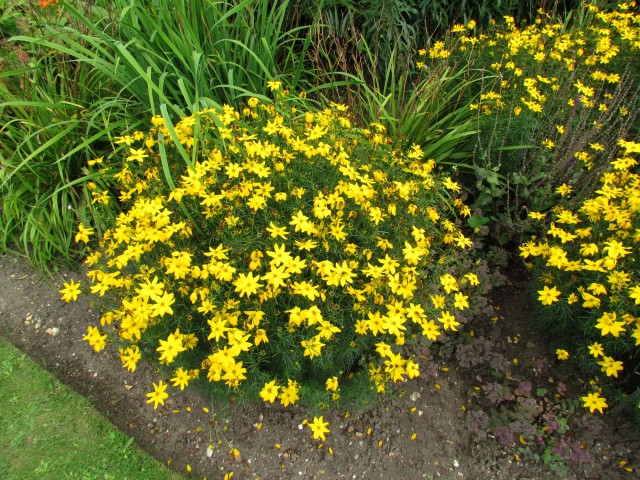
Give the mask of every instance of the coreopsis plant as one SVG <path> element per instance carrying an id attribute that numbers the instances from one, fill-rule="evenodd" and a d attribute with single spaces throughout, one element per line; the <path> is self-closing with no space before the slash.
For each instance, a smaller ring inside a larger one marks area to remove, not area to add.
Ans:
<path id="1" fill-rule="evenodd" d="M 566 184 L 557 189 L 562 201 L 547 214 L 532 211 L 531 216 L 542 224 L 543 234 L 521 246 L 521 256 L 529 261 L 539 279 L 538 299 L 544 307 L 543 313 L 549 327 L 560 333 L 563 345 L 557 358 L 575 358 L 595 377 L 591 382 L 595 390 L 583 398 L 584 406 L 592 412 L 608 407 L 607 399 L 601 396 L 601 386 L 615 387 L 637 399 L 640 392 L 633 379 L 640 365 L 640 274 L 637 267 L 640 224 L 640 176 L 637 172 L 637 155 L 640 151 L 640 144 L 632 141 L 619 140 L 617 157 L 601 176 L 598 187 L 592 195 L 573 209 L 570 202 L 571 190 Z"/>
<path id="2" fill-rule="evenodd" d="M 415 352 L 418 342 L 431 343 L 465 323 L 460 312 L 472 309 L 480 292 L 478 276 L 452 254 L 472 250 L 472 241 L 459 229 L 470 210 L 458 197 L 460 186 L 449 177 L 438 175 L 435 163 L 424 157 L 419 147 L 398 150 L 379 123 L 364 129 L 353 126 L 344 106 L 333 104 L 320 111 L 305 107 L 305 103 L 281 93 L 279 82 L 271 82 L 276 100 L 267 102 L 251 97 L 242 111 L 205 109 L 172 125 L 167 117 L 154 116 L 150 131 L 128 133 L 119 138 L 117 152 L 98 166 L 113 179 L 113 188 L 125 208 L 86 259 L 92 294 L 105 298 L 100 331 L 91 329 L 89 341 L 103 334 L 118 345 L 123 367 L 133 372 L 144 355 L 161 365 L 165 376 L 148 395 L 155 408 L 163 403 L 172 390 L 183 389 L 198 379 L 227 394 L 290 406 L 305 400 L 318 406 L 349 396 L 349 390 L 379 392 L 420 374 L 420 361 Z M 91 233 L 83 225 L 77 239 L 84 242 Z M 324 424 L 317 423 L 313 434 L 323 436 Z M 63 291 L 67 299 L 75 295 L 75 286 Z"/>
<path id="3" fill-rule="evenodd" d="M 529 25 L 518 25 L 512 17 L 506 17 L 484 32 L 476 32 L 473 24 L 455 25 L 446 39 L 420 51 L 420 67 L 429 70 L 445 61 L 455 69 L 466 68 L 473 76 L 481 72 L 481 82 L 476 81 L 469 90 L 469 107 L 476 115 L 478 134 L 473 167 L 460 170 L 473 172 L 472 179 L 478 192 L 472 206 L 501 219 L 507 232 L 526 229 L 530 224 L 526 217 L 526 210 L 545 210 L 553 205 L 553 190 L 565 183 L 574 187 L 576 195 L 589 192 L 598 179 L 597 172 L 614 158 L 601 153 L 615 151 L 615 139 L 627 137 L 638 117 L 639 92 L 638 64 L 640 45 L 640 21 L 635 2 L 622 2 L 609 11 L 589 3 L 577 8 L 571 21 L 553 17 L 541 10 L 536 21 Z"/>

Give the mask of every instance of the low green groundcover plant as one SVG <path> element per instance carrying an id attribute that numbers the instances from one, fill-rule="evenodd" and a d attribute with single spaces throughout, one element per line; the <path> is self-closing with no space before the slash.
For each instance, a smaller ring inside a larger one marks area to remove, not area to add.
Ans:
<path id="1" fill-rule="evenodd" d="M 572 188 L 564 184 L 557 192 L 564 198 L 548 213 L 531 212 L 531 217 L 542 223 L 543 235 L 530 241 L 521 247 L 521 256 L 531 261 L 539 282 L 539 301 L 544 305 L 543 316 L 548 326 L 558 332 L 563 343 L 557 351 L 559 360 L 575 359 L 591 376 L 591 391 L 583 399 L 585 407 L 601 413 L 610 406 L 603 394 L 603 387 L 613 395 L 615 404 L 636 402 L 640 409 L 640 389 L 635 378 L 640 367 L 640 322 L 638 318 L 640 301 L 640 278 L 637 265 L 637 245 L 640 238 L 640 177 L 637 172 L 637 156 L 640 152 L 640 144 L 632 141 L 619 140 L 617 157 L 602 175 L 598 187 L 592 195 L 576 206 L 570 202 Z"/>
<path id="2" fill-rule="evenodd" d="M 123 366 L 132 371 L 143 354 L 164 366 L 169 379 L 156 382 L 148 398 L 155 408 L 166 400 L 169 388 L 180 389 L 205 378 L 213 389 L 239 399 L 258 399 L 287 406 L 302 402 L 320 409 L 341 400 L 357 400 L 420 374 L 417 344 L 434 342 L 448 331 L 457 331 L 481 301 L 482 287 L 469 259 L 474 243 L 459 229 L 470 210 L 457 196 L 460 188 L 451 178 L 438 176 L 435 162 L 425 158 L 417 145 L 405 150 L 395 147 L 379 123 L 363 129 L 354 126 L 342 105 L 332 104 L 323 110 L 312 110 L 305 101 L 280 91 L 280 82 L 269 82 L 277 99 L 267 102 L 251 98 L 243 111 L 206 109 L 172 124 L 168 117 L 155 116 L 149 132 L 133 132 L 117 139 L 121 145 L 111 158 L 92 161 L 112 183 L 125 209 L 86 260 L 92 293 L 108 300 L 100 327 L 91 325 L 85 338 L 98 352 L 111 340 L 119 345 Z M 78 283 L 68 283 L 61 292 L 65 301 L 74 300 L 82 289 Z M 81 224 L 75 240 L 87 242 L 94 231 L 88 224 Z M 323 438 L 323 421 L 317 418 L 311 426 L 317 438 Z M 98 201 L 109 201 L 111 192 L 94 189 L 92 193 Z"/>

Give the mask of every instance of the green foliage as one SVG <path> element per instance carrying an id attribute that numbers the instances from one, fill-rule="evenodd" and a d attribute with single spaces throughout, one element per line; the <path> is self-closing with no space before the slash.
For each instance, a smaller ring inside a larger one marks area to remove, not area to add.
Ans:
<path id="1" fill-rule="evenodd" d="M 106 79 L 93 71 L 88 65 L 75 64 L 64 54 L 47 51 L 35 44 L 32 48 L 16 42 L 11 49 L 5 49 L 4 70 L 0 75 L 0 116 L 2 123 L 0 130 L 0 194 L 4 200 L 0 212 L 0 250 L 5 251 L 15 248 L 28 256 L 32 262 L 46 268 L 60 261 L 73 262 L 72 235 L 78 218 L 94 218 L 96 228 L 101 229 L 111 218 L 113 211 L 92 203 L 82 186 L 89 180 L 99 185 L 103 182 L 97 175 L 89 175 L 85 169 L 87 159 L 100 155 L 110 147 L 109 140 L 112 129 L 121 129 L 128 125 L 128 104 L 122 99 L 112 97 Z"/>
<path id="2" fill-rule="evenodd" d="M 405 58 L 419 47 L 444 34 L 456 21 L 466 23 L 472 20 L 476 21 L 480 29 L 485 29 L 494 21 L 502 19 L 505 15 L 514 16 L 519 22 L 534 19 L 538 8 L 545 8 L 564 15 L 569 11 L 573 2 L 557 2 L 535 1 L 523 2 L 514 0 L 500 1 L 474 0 L 469 1 L 433 0 L 408 1 L 404 0 L 371 0 L 356 2 L 345 0 L 291 1 L 292 18 L 299 23 L 319 13 L 324 25 L 328 30 L 325 35 L 339 40 L 325 49 L 325 53 L 337 52 L 334 48 L 348 43 L 360 50 L 364 43 L 377 60 L 374 71 L 379 80 L 386 75 L 389 63 L 394 56 Z"/>
<path id="3" fill-rule="evenodd" d="M 342 398 L 363 398 L 419 374 L 418 344 L 435 341 L 446 330 L 455 331 L 481 303 L 482 290 L 472 264 L 456 257 L 466 257 L 472 242 L 461 232 L 462 218 L 470 212 L 455 194 L 460 187 L 448 177 L 438 175 L 417 144 L 408 150 L 396 148 L 379 123 L 366 130 L 353 126 L 341 104 L 314 111 L 294 97 L 280 96 L 280 84 L 271 83 L 277 101 L 264 103 L 254 96 L 243 109 L 207 109 L 172 124 L 158 115 L 149 133 L 135 132 L 120 138 L 125 167 L 101 165 L 128 206 L 87 260 L 93 284 L 91 291 L 108 295 L 111 300 L 101 322 L 117 326 L 124 366 L 134 370 L 141 353 L 172 367 L 171 384 L 180 388 L 199 377 L 206 377 L 212 389 L 241 398 L 258 398 L 287 406 L 300 400 L 321 409 Z M 110 334 L 91 326 L 86 338 L 97 351 L 103 348 Z M 167 384 L 159 382 L 149 396 L 156 407 L 165 401 Z"/>
<path id="4" fill-rule="evenodd" d="M 286 30 L 284 23 L 288 2 L 275 2 L 246 0 L 233 4 L 208 0 L 165 2 L 140 0 L 131 2 L 118 0 L 109 4 L 109 10 L 96 9 L 87 13 L 66 4 L 65 9 L 70 18 L 78 24 L 78 28 L 65 28 L 65 36 L 56 40 L 61 44 L 45 43 L 49 47 L 66 53 L 80 62 L 90 63 L 96 70 L 110 76 L 121 88 L 120 95 L 133 98 L 154 114 L 159 113 L 159 106 L 165 103 L 172 114 L 183 115 L 182 105 L 186 105 L 192 113 L 202 108 L 235 103 L 238 98 L 251 94 L 266 95 L 268 81 L 278 78 L 293 88 L 300 88 L 305 65 L 304 60 L 308 44 L 302 26 Z M 102 13 L 106 21 L 96 23 Z M 26 38 L 22 41 L 36 41 Z"/>
<path id="5" fill-rule="evenodd" d="M 433 62 L 426 66 L 416 51 L 411 54 L 402 53 L 399 48 L 394 48 L 385 62 L 385 71 L 380 75 L 375 72 L 375 66 L 381 63 L 378 53 L 370 49 L 365 40 L 353 38 L 350 43 L 357 41 L 360 47 L 358 51 L 351 51 L 346 44 L 335 59 L 331 54 L 331 48 L 337 49 L 340 40 L 331 35 L 331 31 L 318 26 L 314 43 L 318 48 L 314 60 L 318 70 L 326 70 L 336 88 L 334 95 L 348 105 L 362 122 L 373 118 L 385 125 L 392 136 L 408 144 L 416 143 L 421 146 L 427 158 L 433 159 L 442 164 L 458 164 L 473 157 L 473 141 L 477 132 L 469 106 L 469 97 L 475 95 L 473 85 L 481 78 L 480 71 L 470 71 L 466 65 Z"/>
<path id="6" fill-rule="evenodd" d="M 32 480 L 44 478 L 70 478 L 92 480 L 153 478 L 158 479 L 177 479 L 182 477 L 169 471 L 161 464 L 138 449 L 131 438 L 118 431 L 84 399 L 73 392 L 35 364 L 26 356 L 4 341 L 0 339 L 0 406 L 4 414 L 0 417 L 0 477 L 9 480 Z"/>
<path id="7" fill-rule="evenodd" d="M 427 158 L 433 159 L 441 164 L 471 158 L 473 148 L 470 143 L 476 133 L 468 106 L 464 99 L 465 93 L 470 89 L 474 79 L 462 68 L 423 69 L 416 71 L 414 66 L 397 64 L 395 51 L 383 83 L 374 82 L 372 87 L 362 81 L 356 82 L 352 88 L 356 88 L 359 94 L 355 107 L 359 109 L 363 118 L 378 118 L 388 126 L 393 136 L 421 146 Z M 367 73 L 358 65 L 358 79 L 367 78 Z"/>
<path id="8" fill-rule="evenodd" d="M 16 17 L 18 17 L 16 5 L 9 0 L 0 0 L 0 38 L 4 39 L 8 38 L 17 33 L 18 29 L 16 22 Z"/>

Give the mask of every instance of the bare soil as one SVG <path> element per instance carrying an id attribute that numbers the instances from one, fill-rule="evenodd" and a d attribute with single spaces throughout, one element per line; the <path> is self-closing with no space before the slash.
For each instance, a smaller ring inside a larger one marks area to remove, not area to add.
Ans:
<path id="1" fill-rule="evenodd" d="M 481 364 L 464 368 L 455 354 L 456 345 L 445 346 L 423 378 L 403 384 L 397 395 L 384 399 L 366 412 L 335 412 L 324 415 L 332 430 L 321 448 L 301 422 L 309 415 L 301 408 L 270 407 L 262 404 L 246 405 L 216 403 L 194 390 L 172 395 L 164 408 L 153 409 L 146 401 L 146 394 L 158 375 L 151 364 L 140 364 L 134 375 L 124 370 L 114 347 L 108 347 L 106 352 L 96 353 L 82 339 L 89 325 L 95 325 L 100 314 L 86 296 L 69 305 L 59 300 L 58 286 L 34 273 L 22 259 L 10 255 L 0 257 L 0 335 L 14 344 L 95 405 L 121 430 L 134 437 L 141 447 L 184 474 L 189 464 L 193 478 L 220 479 L 233 470 L 235 479 L 413 479 L 432 478 L 455 479 L 618 479 L 635 478 L 640 468 L 640 442 L 628 419 L 616 413 L 603 416 L 597 428 L 578 411 L 568 437 L 581 451 L 566 463 L 567 471 L 562 473 L 521 450 L 536 447 L 476 431 L 467 417 L 481 409 L 478 386 L 487 383 L 485 366 Z M 531 328 L 531 306 L 520 280 L 515 279 L 497 290 L 493 299 L 499 319 L 479 321 L 473 328 L 475 336 L 513 364 L 509 375 L 521 381 L 557 385 L 562 380 L 550 377 L 556 359 Z M 579 379 L 566 378 L 568 391 L 579 386 Z M 65 274 L 69 277 L 87 283 L 81 274 Z M 234 447 L 240 455 L 229 453 Z"/>

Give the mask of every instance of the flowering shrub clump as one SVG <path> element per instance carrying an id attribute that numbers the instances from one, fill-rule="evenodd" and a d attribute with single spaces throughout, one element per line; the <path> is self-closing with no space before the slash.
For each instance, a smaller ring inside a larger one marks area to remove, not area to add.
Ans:
<path id="1" fill-rule="evenodd" d="M 627 137 L 638 117 L 639 105 L 638 51 L 640 47 L 640 18 L 633 2 L 625 2 L 609 12 L 589 3 L 576 11 L 573 22 L 559 21 L 540 10 L 538 19 L 532 25 L 518 26 L 510 16 L 486 32 L 476 34 L 473 24 L 454 26 L 447 39 L 421 51 L 423 60 L 418 65 L 428 70 L 435 63 L 448 62 L 455 68 L 466 68 L 479 79 L 470 90 L 470 109 L 475 112 L 480 133 L 475 149 L 474 178 L 479 194 L 472 206 L 497 214 L 500 207 L 511 209 L 508 222 L 517 222 L 525 209 L 545 210 L 553 204 L 552 193 L 562 183 L 574 184 L 576 195 L 589 191 L 597 181 L 597 171 L 613 159 L 601 153 L 615 150 L 615 139 Z"/>
<path id="2" fill-rule="evenodd" d="M 601 176 L 598 190 L 575 209 L 558 204 L 548 215 L 541 213 L 530 213 L 538 221 L 546 221 L 545 234 L 530 241 L 521 247 L 521 257 L 530 260 L 542 283 L 538 292 L 538 299 L 545 307 L 545 316 L 549 324 L 563 332 L 562 338 L 569 342 L 561 348 L 562 358 L 572 358 L 582 362 L 595 377 L 592 382 L 595 390 L 583 397 L 584 407 L 601 412 L 609 406 L 599 384 L 623 388 L 637 398 L 640 394 L 640 389 L 632 383 L 634 374 L 640 365 L 640 275 L 637 265 L 637 246 L 640 241 L 640 176 L 637 172 L 637 155 L 640 151 L 640 144 L 632 141 L 619 140 L 618 156 Z M 560 188 L 559 192 L 569 203 L 570 189 Z"/>
<path id="3" fill-rule="evenodd" d="M 111 158 L 95 163 L 112 181 L 125 208 L 87 259 L 92 294 L 106 297 L 109 307 L 101 317 L 102 332 L 93 326 L 86 338 L 97 351 L 117 337 L 123 366 L 133 372 L 143 355 L 170 369 L 169 379 L 155 384 L 148 401 L 156 407 L 164 402 L 172 388 L 183 389 L 198 378 L 236 397 L 255 398 L 288 406 L 304 400 L 319 406 L 348 396 L 348 392 L 384 392 L 390 384 L 419 376 L 420 368 L 415 348 L 420 341 L 433 342 L 448 331 L 456 331 L 481 294 L 478 277 L 458 255 L 472 249 L 472 242 L 459 228 L 470 210 L 457 196 L 461 187 L 449 177 L 438 177 L 435 162 L 425 158 L 417 145 L 406 151 L 396 149 L 379 123 L 363 130 L 353 126 L 343 106 L 334 104 L 321 111 L 297 111 L 293 98 L 280 93 L 277 82 L 272 83 L 278 99 L 267 104 L 252 97 L 243 111 L 205 109 L 174 124 L 157 115 L 148 133 L 136 132 L 119 138 L 120 150 Z M 82 225 L 77 240 L 86 241 L 93 231 Z M 70 300 L 77 295 L 77 284 L 62 291 Z M 321 438 L 325 432 L 321 418 L 313 433 Z"/>

